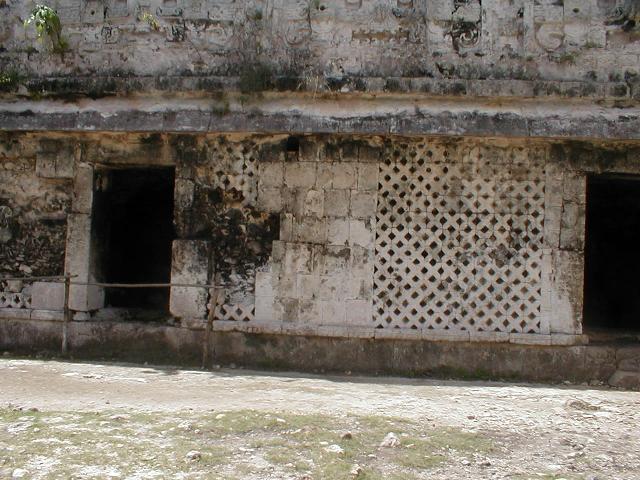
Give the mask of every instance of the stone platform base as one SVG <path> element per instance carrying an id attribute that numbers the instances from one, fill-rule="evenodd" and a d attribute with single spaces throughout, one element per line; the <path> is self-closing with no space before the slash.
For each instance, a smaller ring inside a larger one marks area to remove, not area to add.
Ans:
<path id="1" fill-rule="evenodd" d="M 617 371 L 640 358 L 640 346 L 593 345 L 571 346 L 391 339 L 341 338 L 315 336 L 216 331 L 210 335 L 211 366 L 215 364 L 302 371 L 345 372 L 410 376 L 442 376 L 460 378 L 504 379 L 549 382 L 568 380 L 574 382 L 609 381 Z M 201 366 L 205 331 L 150 323 L 103 321 L 70 322 L 69 327 L 69 354 L 77 359 L 113 360 L 194 366 Z M 0 319 L 0 349 L 18 354 L 60 355 L 62 324 L 58 321 L 11 319 Z"/>

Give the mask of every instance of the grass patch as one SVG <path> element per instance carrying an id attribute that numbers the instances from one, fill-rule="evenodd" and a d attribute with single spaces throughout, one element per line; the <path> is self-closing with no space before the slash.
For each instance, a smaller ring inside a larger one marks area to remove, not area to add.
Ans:
<path id="1" fill-rule="evenodd" d="M 115 472 L 124 477 L 159 471 L 161 479 L 176 475 L 186 475 L 190 478 L 242 478 L 248 475 L 311 475 L 314 480 L 350 478 L 355 465 L 360 466 L 359 479 L 415 479 L 420 472 L 450 462 L 455 455 L 489 451 L 493 447 L 491 441 L 479 435 L 451 429 L 434 429 L 406 419 L 372 416 L 358 416 L 301 415 L 247 411 L 211 413 L 136 413 L 116 415 L 112 413 L 91 413 L 29 412 L 0 409 L 0 455 L 5 459 L 3 469 L 23 468 L 31 473 L 53 478 L 71 478 L 97 472 L 101 478 Z M 380 448 L 379 444 L 390 430 L 400 437 L 401 445 L 395 448 Z M 194 450 L 201 454 L 197 460 L 186 459 L 187 453 Z"/>

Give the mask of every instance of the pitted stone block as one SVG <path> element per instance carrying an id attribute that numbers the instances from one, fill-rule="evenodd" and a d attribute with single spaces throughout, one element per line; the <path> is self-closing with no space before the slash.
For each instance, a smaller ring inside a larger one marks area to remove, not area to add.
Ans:
<path id="1" fill-rule="evenodd" d="M 174 240 L 172 251 L 172 260 L 171 283 L 187 285 L 208 285 L 210 265 L 210 242 L 202 240 Z M 171 288 L 170 301 L 170 310 L 173 315 L 182 318 L 204 318 L 207 314 L 207 304 L 209 292 L 208 287 L 186 286 L 176 286 Z"/>

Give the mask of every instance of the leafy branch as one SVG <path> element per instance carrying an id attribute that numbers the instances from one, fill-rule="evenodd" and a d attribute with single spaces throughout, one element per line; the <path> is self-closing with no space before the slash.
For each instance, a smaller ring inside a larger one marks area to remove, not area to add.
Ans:
<path id="1" fill-rule="evenodd" d="M 42 42 L 45 37 L 49 38 L 52 44 L 52 51 L 62 54 L 68 49 L 68 42 L 62 35 L 62 25 L 57 12 L 51 8 L 45 5 L 37 4 L 31 13 L 28 19 L 24 23 L 24 27 L 27 28 L 32 24 L 35 29 L 38 41 Z"/>

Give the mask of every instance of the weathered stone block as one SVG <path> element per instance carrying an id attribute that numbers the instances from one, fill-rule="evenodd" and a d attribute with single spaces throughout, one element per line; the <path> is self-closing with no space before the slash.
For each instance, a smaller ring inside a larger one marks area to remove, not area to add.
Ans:
<path id="1" fill-rule="evenodd" d="M 294 237 L 296 241 L 308 243 L 317 243 L 321 244 L 326 243 L 327 235 L 326 221 L 324 218 L 308 217 L 304 217 L 294 224 Z"/>
<path id="2" fill-rule="evenodd" d="M 358 245 L 367 248 L 371 248 L 373 245 L 375 235 L 372 226 L 373 221 L 349 219 L 350 228 L 349 235 L 349 243 L 352 245 Z"/>
<path id="3" fill-rule="evenodd" d="M 322 317 L 322 325 L 337 325 L 341 326 L 345 324 L 346 318 L 346 305 L 344 301 L 338 300 L 328 300 L 324 301 L 321 301 Z"/>
<path id="4" fill-rule="evenodd" d="M 579 204 L 571 202 L 564 202 L 563 206 L 560 235 L 560 248 L 564 250 L 575 250 L 580 251 L 584 249 L 585 231 L 585 222 L 586 214 L 584 204 Z"/>
<path id="5" fill-rule="evenodd" d="M 52 310 L 60 311 L 64 309 L 64 282 L 34 282 L 32 286 L 32 297 L 31 306 L 33 309 Z"/>
<path id="6" fill-rule="evenodd" d="M 343 245 L 347 244 L 349 237 L 349 220 L 345 218 L 335 218 L 327 220 L 327 241 L 329 245 Z"/>
<path id="7" fill-rule="evenodd" d="M 316 182 L 316 162 L 297 162 L 295 163 L 287 163 L 285 167 L 285 175 L 284 179 L 287 186 L 293 188 L 311 188 Z"/>
<path id="8" fill-rule="evenodd" d="M 350 216 L 353 218 L 363 218 L 374 217 L 376 213 L 376 193 L 368 192 L 352 191 L 350 198 Z"/>
<path id="9" fill-rule="evenodd" d="M 292 323 L 298 321 L 298 308 L 299 300 L 291 298 L 277 298 L 274 303 L 275 319 L 284 322 Z"/>
<path id="10" fill-rule="evenodd" d="M 276 290 L 277 294 L 276 297 L 287 297 L 296 298 L 298 297 L 297 290 L 297 278 L 298 274 L 294 271 L 295 272 L 287 271 L 283 271 L 278 275 L 277 279 Z"/>
<path id="11" fill-rule="evenodd" d="M 333 167 L 331 163 L 319 163 L 317 166 L 317 172 L 316 177 L 315 188 L 319 190 L 328 189 L 332 188 L 333 178 Z"/>
<path id="12" fill-rule="evenodd" d="M 346 324 L 354 326 L 369 326 L 373 325 L 373 315 L 372 302 L 369 300 L 355 299 L 346 300 Z"/>
<path id="13" fill-rule="evenodd" d="M 326 216 L 341 217 L 346 217 L 349 212 L 349 204 L 350 190 L 340 190 L 332 189 L 330 190 L 325 190 L 324 195 L 324 210 Z"/>
<path id="14" fill-rule="evenodd" d="M 265 162 L 259 164 L 259 185 L 264 188 L 280 188 L 284 183 L 284 163 L 276 162 Z"/>
<path id="15" fill-rule="evenodd" d="M 255 301 L 255 318 L 257 322 L 269 321 L 273 321 L 275 319 L 274 310 L 274 298 L 271 296 L 256 296 Z"/>
<path id="16" fill-rule="evenodd" d="M 256 272 L 255 295 L 257 296 L 270 297 L 274 295 L 273 284 L 273 274 L 266 272 L 262 272 L 258 271 L 260 272 Z"/>
<path id="17" fill-rule="evenodd" d="M 581 334 L 583 302 L 584 260 L 581 252 L 557 250 L 553 254 L 552 268 L 554 281 L 551 285 L 551 305 L 550 330 L 551 334 L 557 333 L 568 334 Z"/>
<path id="18" fill-rule="evenodd" d="M 310 190 L 305 193 L 304 200 L 303 215 L 308 216 L 322 217 L 324 209 L 324 192 L 316 190 Z"/>
<path id="19" fill-rule="evenodd" d="M 560 241 L 560 235 L 562 215 L 562 207 L 547 206 L 545 210 L 544 227 L 544 245 L 551 248 L 558 248 Z"/>
<path id="20" fill-rule="evenodd" d="M 586 204 L 586 174 L 573 172 L 565 172 L 563 179 L 563 200 L 578 204 Z"/>
<path id="21" fill-rule="evenodd" d="M 276 188 L 259 188 L 258 193 L 258 204 L 260 208 L 267 212 L 275 213 L 283 211 L 283 204 L 284 198 L 281 190 Z"/>
<path id="22" fill-rule="evenodd" d="M 297 276 L 297 294 L 298 298 L 304 299 L 308 299 L 317 298 L 318 296 L 320 285 L 320 276 L 313 274 L 301 274 Z"/>
<path id="23" fill-rule="evenodd" d="M 345 284 L 345 298 L 367 300 L 373 298 L 373 276 L 363 276 L 351 274 Z"/>
<path id="24" fill-rule="evenodd" d="M 323 300 L 343 300 L 346 292 L 343 287 L 344 285 L 345 277 L 342 275 L 333 274 L 335 275 L 326 275 L 320 277 L 320 286 L 318 294 L 319 298 Z"/>
<path id="25" fill-rule="evenodd" d="M 175 178 L 174 200 L 175 208 L 179 210 L 187 210 L 191 208 L 193 204 L 195 191 L 195 184 L 193 180 L 181 178 Z"/>
<path id="26" fill-rule="evenodd" d="M 376 170 L 377 168 L 377 164 L 380 160 L 381 156 L 381 149 L 378 147 L 366 145 L 361 145 L 359 149 L 359 162 L 368 162 L 376 164 Z"/>
<path id="27" fill-rule="evenodd" d="M 326 246 L 323 262 L 322 274 L 325 275 L 341 274 L 346 272 L 350 263 L 350 251 L 349 247 L 337 246 Z"/>
<path id="28" fill-rule="evenodd" d="M 93 190 L 94 170 L 93 166 L 86 164 L 80 164 L 77 169 L 75 177 L 72 204 L 72 211 L 75 213 L 79 213 L 90 214 L 92 210 L 93 200 Z"/>
<path id="29" fill-rule="evenodd" d="M 333 163 L 333 182 L 332 184 L 334 189 L 354 189 L 357 185 L 357 164 L 354 162 L 346 162 L 342 163 Z"/>
<path id="30" fill-rule="evenodd" d="M 210 242 L 202 240 L 174 240 L 172 251 L 172 260 L 171 283 L 190 285 L 206 285 L 209 277 L 210 263 Z M 170 310 L 173 315 L 182 318 L 204 318 L 207 314 L 208 287 L 182 286 L 171 288 L 170 301 Z"/>
<path id="31" fill-rule="evenodd" d="M 37 153 L 36 158 L 36 175 L 43 178 L 74 178 L 75 155 L 74 150 L 67 145 L 60 142 L 43 142 L 42 146 L 42 150 Z"/>
<path id="32" fill-rule="evenodd" d="M 54 153 L 45 152 L 37 155 L 36 160 L 36 175 L 43 178 L 56 178 L 56 157 Z"/>
<path id="33" fill-rule="evenodd" d="M 298 320 L 300 323 L 315 324 L 320 324 L 322 321 L 322 306 L 320 301 L 312 300 L 299 300 L 299 311 Z"/>
<path id="34" fill-rule="evenodd" d="M 91 217 L 87 214 L 74 213 L 67 216 L 67 236 L 65 262 L 65 272 L 74 277 L 72 281 L 78 283 L 70 286 L 70 309 L 85 312 L 104 307 L 104 290 L 99 287 L 80 284 L 96 281 L 91 272 L 92 253 L 91 242 Z"/>
<path id="35" fill-rule="evenodd" d="M 378 175 L 379 167 L 377 163 L 359 163 L 357 167 L 358 171 L 358 177 L 357 186 L 358 190 L 373 191 L 377 190 L 378 186 Z"/>
<path id="36" fill-rule="evenodd" d="M 280 231 L 279 238 L 281 241 L 290 242 L 294 241 L 294 216 L 289 213 L 284 213 L 280 215 Z"/>
<path id="37" fill-rule="evenodd" d="M 286 243 L 283 267 L 283 271 L 288 274 L 301 273 L 311 273 L 312 269 L 312 253 L 313 251 L 310 245 L 306 244 L 290 243 Z"/>

